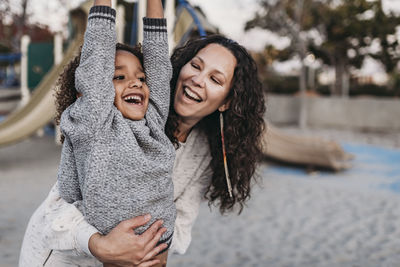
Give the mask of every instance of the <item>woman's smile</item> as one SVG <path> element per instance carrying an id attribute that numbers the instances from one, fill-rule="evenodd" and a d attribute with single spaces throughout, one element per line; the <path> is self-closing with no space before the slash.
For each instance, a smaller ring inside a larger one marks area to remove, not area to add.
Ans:
<path id="1" fill-rule="evenodd" d="M 221 107 L 227 101 L 227 97 L 229 93 L 236 63 L 236 59 L 230 50 L 220 45 L 216 44 L 209 44 L 198 52 L 194 58 L 193 58 L 182 67 L 177 83 L 174 105 L 175 110 L 182 119 L 196 123 L 203 118 Z"/>
<path id="2" fill-rule="evenodd" d="M 184 86 L 183 89 L 183 95 L 190 100 L 194 101 L 199 103 L 203 101 L 202 97 L 200 97 L 198 93 L 197 93 L 193 90 L 187 86 Z"/>

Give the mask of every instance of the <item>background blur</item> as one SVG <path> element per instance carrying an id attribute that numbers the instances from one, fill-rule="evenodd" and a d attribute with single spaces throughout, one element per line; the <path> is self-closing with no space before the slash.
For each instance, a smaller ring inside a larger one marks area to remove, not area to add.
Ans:
<path id="1" fill-rule="evenodd" d="M 223 34 L 245 46 L 256 61 L 267 100 L 265 147 L 265 159 L 261 165 L 251 199 L 241 215 L 232 214 L 221 216 L 216 209 L 203 205 L 193 231 L 193 242 L 186 255 L 170 255 L 169 266 L 400 266 L 400 142 L 400 0 L 228 0 L 197 0 L 181 1 L 165 0 L 164 4 L 169 27 L 171 48 L 195 36 L 212 33 Z M 81 0 L 1 0 L 0 5 L 0 266 L 16 266 L 24 230 L 33 211 L 43 200 L 56 179 L 61 148 L 57 129 L 52 119 L 54 112 L 52 93 L 55 81 L 65 65 L 77 52 L 86 20 L 84 15 L 92 3 Z M 118 40 L 132 44 L 141 40 L 140 19 L 143 14 L 145 1 L 112 1 L 117 10 Z"/>

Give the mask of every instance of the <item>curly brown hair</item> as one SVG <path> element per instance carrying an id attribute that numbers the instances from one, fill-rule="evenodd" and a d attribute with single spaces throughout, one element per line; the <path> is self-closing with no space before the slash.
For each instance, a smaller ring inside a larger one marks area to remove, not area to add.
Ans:
<path id="1" fill-rule="evenodd" d="M 55 89 L 56 111 L 55 121 L 58 126 L 60 123 L 61 116 L 65 109 L 69 107 L 73 103 L 77 100 L 78 92 L 75 87 L 75 72 L 80 63 L 81 51 L 77 56 L 68 63 L 59 77 L 56 83 Z M 116 51 L 121 50 L 129 52 L 136 56 L 139 60 L 143 67 L 143 56 L 140 44 L 132 47 L 121 43 L 116 43 Z M 65 141 L 64 140 L 64 136 L 61 136 L 61 142 Z"/>
<path id="2" fill-rule="evenodd" d="M 213 204 L 218 205 L 221 213 L 232 210 L 237 203 L 239 207 L 239 214 L 242 210 L 245 202 L 250 198 L 251 184 L 251 178 L 255 175 L 256 164 L 261 158 L 262 145 L 261 141 L 264 125 L 263 115 L 265 111 L 265 102 L 262 87 L 257 74 L 257 65 L 244 47 L 231 40 L 219 35 L 214 35 L 190 41 L 186 45 L 175 50 L 171 58 L 173 69 L 173 74 L 171 82 L 171 98 L 170 113 L 166 127 L 166 133 L 175 146 L 180 146 L 176 136 L 178 130 L 179 116 L 174 109 L 174 98 L 177 80 L 182 67 L 187 63 L 203 48 L 212 43 L 218 44 L 228 49 L 235 57 L 237 62 L 232 83 L 232 87 L 227 97 L 230 102 L 230 108 L 223 113 L 225 123 L 224 128 L 225 144 L 229 171 L 233 192 L 233 198 L 230 197 L 227 188 L 224 170 L 218 110 L 203 118 L 198 124 L 199 128 L 207 135 L 212 156 L 211 165 L 213 172 L 212 180 L 204 196 L 209 200 L 209 205 Z"/>

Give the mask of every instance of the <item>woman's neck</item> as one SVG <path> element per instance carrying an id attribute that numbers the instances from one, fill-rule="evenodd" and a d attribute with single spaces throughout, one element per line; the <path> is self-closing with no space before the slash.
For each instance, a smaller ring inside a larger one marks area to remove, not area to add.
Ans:
<path id="1" fill-rule="evenodd" d="M 176 137 L 178 141 L 183 143 L 187 141 L 186 140 L 192 129 L 197 123 L 198 122 L 185 122 L 184 120 L 180 120 L 178 125 L 177 130 L 175 133 L 175 137 Z"/>

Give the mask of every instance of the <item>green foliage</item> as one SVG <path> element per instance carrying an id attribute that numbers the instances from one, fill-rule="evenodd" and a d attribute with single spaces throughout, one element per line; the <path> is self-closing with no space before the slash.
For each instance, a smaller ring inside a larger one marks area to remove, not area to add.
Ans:
<path id="1" fill-rule="evenodd" d="M 371 95 L 379 97 L 400 97 L 400 75 L 396 79 L 394 86 L 388 86 L 378 85 L 370 83 L 366 84 L 360 84 L 353 80 L 350 87 L 349 96 L 362 96 Z M 270 73 L 263 80 L 263 86 L 267 93 L 284 94 L 288 95 L 295 94 L 299 92 L 299 88 L 298 84 L 299 76 L 282 76 Z M 315 92 L 320 95 L 326 96 L 330 95 L 330 85 L 325 85 L 317 84 Z"/>
<path id="2" fill-rule="evenodd" d="M 325 64 L 335 68 L 337 80 L 337 92 L 341 91 L 342 76 L 352 68 L 360 69 L 366 57 L 371 57 L 382 63 L 387 73 L 395 72 L 400 58 L 400 46 L 396 36 L 396 28 L 400 23 L 400 16 L 390 13 L 383 12 L 381 0 L 372 1 L 368 0 L 343 0 L 339 1 L 319 0 L 285 0 L 277 1 L 263 0 L 259 2 L 263 8 L 255 15 L 253 19 L 247 22 L 245 29 L 247 30 L 257 27 L 269 30 L 279 35 L 291 38 L 292 42 L 290 46 L 285 49 L 284 57 L 276 59 L 283 60 L 288 56 L 299 55 L 299 47 L 302 42 L 306 43 L 306 51 L 312 53 Z M 374 51 L 370 48 L 372 44 L 381 48 Z M 315 38 L 316 34 L 320 38 Z"/>
<path id="3" fill-rule="evenodd" d="M 400 90 L 393 90 L 386 86 L 384 86 L 373 84 L 364 84 L 360 85 L 356 85 L 352 87 L 351 88 L 350 92 L 350 96 L 359 96 L 370 95 L 382 97 L 391 97 L 398 96 Z"/>
<path id="4" fill-rule="evenodd" d="M 296 76 L 286 76 L 272 75 L 268 75 L 263 81 L 263 86 L 268 93 L 283 94 L 293 94 L 299 91 L 298 80 L 300 79 Z"/>

